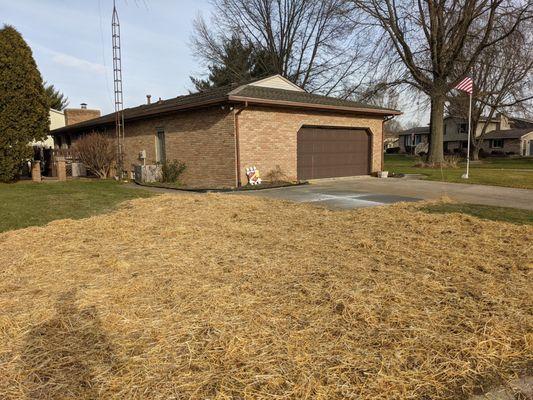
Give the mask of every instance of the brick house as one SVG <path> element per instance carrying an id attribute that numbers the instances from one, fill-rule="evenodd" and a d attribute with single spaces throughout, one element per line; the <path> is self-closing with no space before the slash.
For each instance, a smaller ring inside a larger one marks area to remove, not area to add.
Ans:
<path id="1" fill-rule="evenodd" d="M 279 166 L 284 174 L 295 180 L 370 174 L 381 170 L 383 165 L 383 121 L 401 113 L 399 111 L 308 93 L 279 75 L 242 85 L 231 85 L 202 92 L 147 104 L 124 110 L 125 124 L 125 168 L 131 172 L 134 166 L 143 163 L 154 164 L 177 159 L 186 163 L 187 167 L 182 179 L 183 183 L 190 186 L 214 188 L 237 187 L 247 183 L 245 167 L 256 166 L 263 175 Z M 51 131 L 54 137 L 65 143 L 74 144 L 79 136 L 96 131 L 114 136 L 114 114 L 109 114 Z M 139 158 L 141 153 L 146 155 L 144 161 Z"/>
<path id="2" fill-rule="evenodd" d="M 510 155 L 533 156 L 533 128 L 525 129 L 494 130 L 488 133 L 483 137 L 483 142 L 481 148 L 484 154 L 501 155 Z"/>

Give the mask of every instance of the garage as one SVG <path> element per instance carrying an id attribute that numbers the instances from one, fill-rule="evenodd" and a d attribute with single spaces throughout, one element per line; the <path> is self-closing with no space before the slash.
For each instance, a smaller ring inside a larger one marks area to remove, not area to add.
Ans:
<path id="1" fill-rule="evenodd" d="M 246 83 L 238 83 L 125 109 L 124 116 L 126 123 L 124 167 L 129 174 L 141 166 L 151 166 L 156 171 L 163 163 L 179 161 L 187 166 L 180 178 L 181 185 L 202 189 L 225 189 L 246 186 L 249 182 L 248 171 L 252 168 L 259 172 L 265 182 L 279 180 L 290 182 L 301 180 L 334 177 L 368 175 L 382 170 L 383 136 L 383 122 L 399 114 L 399 111 L 342 99 L 309 93 L 280 75 Z M 57 144 L 62 143 L 67 149 L 84 135 L 94 132 L 111 136 L 115 131 L 115 113 L 95 118 L 81 109 L 87 119 L 52 131 Z M 72 143 L 66 141 L 70 136 Z"/>
<path id="2" fill-rule="evenodd" d="M 370 166 L 371 142 L 368 132 L 363 129 L 324 127 L 302 127 L 299 131 L 297 137 L 297 174 L 299 180 L 362 175 L 370 175 Z"/>

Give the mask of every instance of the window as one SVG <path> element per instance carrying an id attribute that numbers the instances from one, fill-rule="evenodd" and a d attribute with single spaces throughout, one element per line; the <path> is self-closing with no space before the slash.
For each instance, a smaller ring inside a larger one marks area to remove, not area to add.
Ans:
<path id="1" fill-rule="evenodd" d="M 458 125 L 458 132 L 461 133 L 465 133 L 465 135 L 468 131 L 468 124 L 466 123 L 461 123 L 459 124 Z"/>
<path id="2" fill-rule="evenodd" d="M 467 149 L 468 147 L 468 141 L 461 141 L 461 148 L 463 149 Z"/>
<path id="3" fill-rule="evenodd" d="M 163 129 L 158 129 L 156 135 L 156 163 L 165 163 L 166 161 L 166 152 L 165 137 L 165 133 Z"/>
<path id="4" fill-rule="evenodd" d="M 421 143 L 422 141 L 422 136 L 424 135 L 418 134 L 414 135 L 412 134 L 410 135 L 405 135 L 404 138 L 404 146 L 406 147 L 415 146 Z"/>
<path id="5" fill-rule="evenodd" d="M 491 148 L 503 148 L 503 139 L 493 139 L 491 142 Z"/>

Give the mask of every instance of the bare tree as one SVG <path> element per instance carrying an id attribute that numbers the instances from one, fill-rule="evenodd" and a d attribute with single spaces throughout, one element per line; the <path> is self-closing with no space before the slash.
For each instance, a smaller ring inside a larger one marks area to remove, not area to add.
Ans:
<path id="1" fill-rule="evenodd" d="M 528 22 L 501 41 L 499 45 L 485 49 L 471 70 L 474 83 L 471 142 L 472 146 L 472 158 L 475 160 L 479 159 L 479 153 L 490 123 L 497 112 L 502 113 L 512 111 L 526 114 L 533 98 L 533 53 L 527 50 L 533 47 L 533 27 L 532 23 Z M 461 93 L 454 93 L 449 97 L 448 114 L 468 118 L 468 96 Z M 480 134 L 476 135 L 479 126 L 481 126 Z"/>
<path id="2" fill-rule="evenodd" d="M 102 179 L 107 179 L 110 175 L 112 169 L 115 165 L 116 155 L 116 143 L 113 139 L 98 133 L 94 132 L 79 138 L 75 143 L 74 150 L 77 159 L 83 163 L 87 169 Z"/>
<path id="3" fill-rule="evenodd" d="M 348 17 L 352 5 L 342 0 L 211 0 L 214 8 L 213 23 L 209 25 L 201 17 L 196 21 L 192 44 L 197 56 L 207 64 L 224 64 L 224 44 L 228 42 L 236 35 L 245 43 L 250 45 L 261 55 L 260 60 L 264 64 L 260 70 L 278 73 L 309 91 L 331 94 L 338 90 L 360 70 L 363 64 L 359 58 L 353 56 L 357 41 L 352 36 L 353 24 Z"/>
<path id="4" fill-rule="evenodd" d="M 397 73 L 393 80 L 395 84 L 408 84 L 418 90 L 427 94 L 431 99 L 431 115 L 430 120 L 431 130 L 429 154 L 429 163 L 439 164 L 443 162 L 443 124 L 444 110 L 447 93 L 462 79 L 468 74 L 484 50 L 498 44 L 517 29 L 525 21 L 533 17 L 533 0 L 353 0 L 354 4 L 368 16 L 367 23 L 375 27 L 377 46 L 382 49 L 382 60 L 386 62 L 389 76 L 392 70 Z"/>

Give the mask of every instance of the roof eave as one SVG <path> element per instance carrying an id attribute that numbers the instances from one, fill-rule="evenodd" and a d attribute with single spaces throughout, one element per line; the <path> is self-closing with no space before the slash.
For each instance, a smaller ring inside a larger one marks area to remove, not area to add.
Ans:
<path id="1" fill-rule="evenodd" d="M 213 99 L 197 102 L 164 108 L 164 106 L 160 109 L 154 108 L 153 112 L 129 117 L 126 117 L 125 122 L 130 121 L 181 111 L 212 105 L 223 103 L 228 101 L 237 102 L 247 102 L 251 104 L 283 106 L 297 108 L 302 108 L 320 110 L 337 111 L 385 116 L 395 116 L 403 114 L 400 111 L 387 109 L 377 109 L 361 107 L 353 107 L 308 103 L 277 100 L 262 99 L 240 96 L 236 96 L 230 94 Z M 83 130 L 93 129 L 99 127 L 113 124 L 115 121 L 100 120 L 113 114 L 107 114 L 107 115 L 94 119 L 92 124 L 90 120 L 52 130 L 50 133 L 54 135 Z"/>
<path id="2" fill-rule="evenodd" d="M 329 105 L 321 104 L 296 102 L 280 100 L 261 99 L 250 97 L 230 95 L 229 96 L 229 101 L 242 102 L 247 102 L 251 104 L 284 106 L 298 108 L 303 108 L 321 110 L 339 111 L 348 112 L 386 116 L 391 116 L 402 115 L 401 111 L 386 109 L 378 109 L 359 107 L 353 107 Z"/>
<path id="3" fill-rule="evenodd" d="M 223 96 L 219 98 L 209 100 L 176 106 L 168 107 L 168 109 L 158 110 L 154 110 L 154 112 L 148 114 L 138 115 L 126 118 L 124 122 L 157 116 L 164 114 L 168 114 L 173 112 L 180 111 L 227 102 L 229 96 Z M 98 118 L 93 120 L 95 123 L 89 124 L 90 120 L 55 129 L 49 132 L 52 134 L 60 134 L 72 131 L 83 130 L 111 124 L 114 124 L 114 121 L 98 122 Z M 104 118 L 114 113 L 100 117 Z"/>

